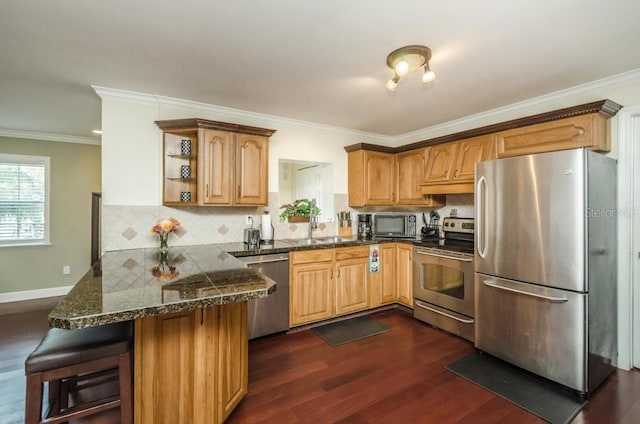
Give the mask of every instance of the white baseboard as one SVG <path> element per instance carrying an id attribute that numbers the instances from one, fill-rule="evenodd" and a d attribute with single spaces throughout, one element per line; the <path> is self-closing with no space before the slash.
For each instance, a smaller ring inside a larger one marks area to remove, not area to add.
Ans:
<path id="1" fill-rule="evenodd" d="M 58 287 L 43 289 L 4 293 L 0 293 L 0 303 L 4 303 L 28 300 L 66 295 L 71 290 L 73 286 L 64 286 L 62 287 Z"/>

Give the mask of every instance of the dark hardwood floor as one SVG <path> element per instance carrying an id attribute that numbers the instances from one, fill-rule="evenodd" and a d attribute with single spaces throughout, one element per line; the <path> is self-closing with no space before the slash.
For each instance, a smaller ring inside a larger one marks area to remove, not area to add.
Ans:
<path id="1" fill-rule="evenodd" d="M 268 337 L 250 342 L 249 393 L 228 419 L 228 423 L 523 423 L 544 423 L 539 418 L 446 370 L 445 365 L 473 351 L 472 344 L 415 320 L 408 314 L 396 308 L 375 313 L 374 317 L 392 328 L 387 333 L 332 348 L 310 330 Z M 35 347 L 47 329 L 47 315 L 50 304 L 20 312 L 0 308 L 0 424 L 22 423 L 24 418 L 24 359 Z M 618 370 L 594 393 L 573 423 L 640 423 L 640 371 L 629 372 Z M 77 422 L 118 423 L 117 410 L 99 417 Z"/>

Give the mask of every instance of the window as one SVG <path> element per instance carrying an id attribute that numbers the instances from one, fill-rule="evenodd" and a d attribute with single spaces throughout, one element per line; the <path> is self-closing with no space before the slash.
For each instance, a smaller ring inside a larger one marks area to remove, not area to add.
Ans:
<path id="1" fill-rule="evenodd" d="M 49 169 L 50 161 L 49 157 L 0 154 L 0 246 L 14 245 L 45 244 L 49 242 Z"/>

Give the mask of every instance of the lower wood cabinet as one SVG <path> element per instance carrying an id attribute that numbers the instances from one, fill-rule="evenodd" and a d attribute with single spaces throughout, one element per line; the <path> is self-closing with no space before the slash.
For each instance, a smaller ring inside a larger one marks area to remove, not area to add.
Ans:
<path id="1" fill-rule="evenodd" d="M 412 263 L 413 244 L 397 243 L 397 254 L 396 258 L 397 276 L 398 298 L 398 302 L 406 306 L 413 308 L 413 286 Z"/>
<path id="2" fill-rule="evenodd" d="M 368 282 L 369 268 L 369 246 L 363 246 L 352 248 L 339 248 L 335 249 L 335 267 L 336 271 L 335 290 L 335 315 L 342 315 L 368 309 L 370 304 L 369 299 L 369 286 Z"/>
<path id="3" fill-rule="evenodd" d="M 364 246 L 330 249 L 323 249 L 294 252 L 290 253 L 290 327 L 328 319 L 337 316 L 368 309 L 370 306 L 368 277 L 369 273 L 369 246 Z"/>
<path id="4" fill-rule="evenodd" d="M 176 313 L 135 319 L 134 373 L 134 420 L 136 424 L 189 422 L 194 423 L 222 423 L 247 392 L 248 380 L 247 302 L 239 302 L 229 304 Z"/>
<path id="5" fill-rule="evenodd" d="M 334 284 L 333 279 L 334 249 L 320 249 L 296 252 L 290 253 L 290 298 L 289 319 L 291 327 L 312 322 L 331 318 L 334 314 Z"/>

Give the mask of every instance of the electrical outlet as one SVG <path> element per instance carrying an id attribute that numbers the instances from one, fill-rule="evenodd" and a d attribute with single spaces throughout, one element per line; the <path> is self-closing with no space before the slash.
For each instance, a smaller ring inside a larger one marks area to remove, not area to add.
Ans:
<path id="1" fill-rule="evenodd" d="M 63 266 L 63 274 L 65 275 L 69 275 L 71 272 L 71 267 L 67 265 L 65 266 Z"/>
<path id="2" fill-rule="evenodd" d="M 248 225 L 252 225 L 253 223 L 253 219 L 251 215 L 246 215 L 245 218 L 245 224 Z"/>

